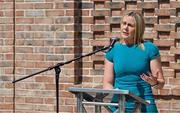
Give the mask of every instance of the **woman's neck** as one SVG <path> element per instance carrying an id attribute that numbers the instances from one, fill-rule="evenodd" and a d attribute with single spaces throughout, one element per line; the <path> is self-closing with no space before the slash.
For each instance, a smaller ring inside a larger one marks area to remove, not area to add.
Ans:
<path id="1" fill-rule="evenodd" d="M 120 38 L 120 43 L 121 43 L 125 45 L 129 45 L 134 44 L 134 42 L 133 38 L 129 39 L 126 39 L 122 38 L 121 40 Z"/>

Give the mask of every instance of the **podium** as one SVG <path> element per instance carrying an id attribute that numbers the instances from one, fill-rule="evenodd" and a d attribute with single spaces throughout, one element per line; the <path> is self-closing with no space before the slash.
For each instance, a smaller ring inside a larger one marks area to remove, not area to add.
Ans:
<path id="1" fill-rule="evenodd" d="M 125 113 L 125 108 L 126 96 L 129 96 L 133 98 L 135 102 L 136 108 L 135 113 L 140 113 L 141 105 L 142 104 L 148 105 L 149 103 L 143 99 L 131 93 L 130 91 L 126 90 L 113 89 L 109 90 L 102 89 L 96 88 L 72 88 L 74 87 L 70 88 L 69 87 L 68 91 L 74 94 L 76 94 L 75 95 L 77 99 L 77 113 L 86 113 L 86 109 L 85 109 L 84 105 L 91 105 L 95 106 L 95 113 L 101 113 L 101 108 L 102 106 L 106 108 L 105 109 L 111 113 L 112 113 L 109 107 L 107 106 L 117 106 L 118 108 L 116 112 L 114 113 Z M 110 95 L 115 95 L 113 94 L 118 94 L 119 96 L 119 102 L 117 103 L 105 102 L 105 97 L 109 96 Z"/>

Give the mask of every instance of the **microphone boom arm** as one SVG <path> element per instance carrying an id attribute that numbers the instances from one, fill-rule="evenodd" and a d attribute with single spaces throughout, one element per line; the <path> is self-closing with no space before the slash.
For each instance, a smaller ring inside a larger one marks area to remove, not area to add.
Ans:
<path id="1" fill-rule="evenodd" d="M 68 64 L 72 62 L 83 58 L 84 57 L 86 57 L 92 55 L 101 51 L 103 51 L 108 49 L 112 46 L 110 44 L 109 46 L 101 48 L 102 49 L 98 49 L 90 53 L 83 55 L 77 57 L 71 60 L 65 62 L 57 63 L 56 65 L 49 67 L 48 68 L 38 72 L 32 74 L 21 78 L 16 80 L 12 81 L 12 83 L 16 83 L 17 82 L 25 79 L 33 76 L 47 71 L 50 70 L 54 69 L 54 68 L 62 66 L 66 64 Z"/>

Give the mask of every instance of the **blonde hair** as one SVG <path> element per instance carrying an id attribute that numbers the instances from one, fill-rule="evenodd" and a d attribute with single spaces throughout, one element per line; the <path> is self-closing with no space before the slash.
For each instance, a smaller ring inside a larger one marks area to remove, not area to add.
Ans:
<path id="1" fill-rule="evenodd" d="M 130 16 L 134 18 L 135 22 L 135 29 L 134 40 L 134 44 L 136 44 L 141 45 L 144 41 L 143 37 L 145 29 L 145 22 L 143 16 L 139 13 L 135 13 L 137 12 L 129 11 L 131 12 L 127 12 L 123 17 L 124 18 L 126 16 Z"/>

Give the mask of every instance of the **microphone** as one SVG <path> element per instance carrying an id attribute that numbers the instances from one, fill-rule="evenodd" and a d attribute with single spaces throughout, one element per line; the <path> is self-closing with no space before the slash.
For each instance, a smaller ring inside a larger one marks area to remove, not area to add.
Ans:
<path id="1" fill-rule="evenodd" d="M 110 40 L 110 44 L 108 49 L 105 51 L 107 52 L 111 50 L 114 46 L 114 45 L 118 40 L 119 42 L 119 38 L 117 37 L 112 37 Z"/>

